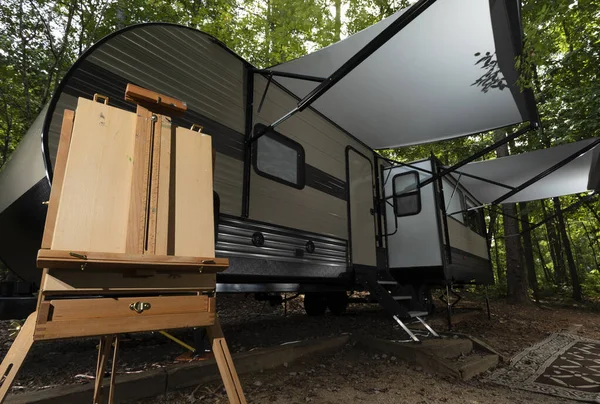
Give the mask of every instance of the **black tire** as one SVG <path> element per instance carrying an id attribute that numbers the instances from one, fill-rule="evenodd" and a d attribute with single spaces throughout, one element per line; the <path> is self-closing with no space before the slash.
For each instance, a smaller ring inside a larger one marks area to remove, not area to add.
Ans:
<path id="1" fill-rule="evenodd" d="M 348 304 L 348 296 L 346 292 L 332 292 L 327 295 L 327 306 L 331 312 L 335 315 L 339 316 L 346 312 Z"/>
<path id="2" fill-rule="evenodd" d="M 327 308 L 327 299 L 324 295 L 317 293 L 306 293 L 304 297 L 304 307 L 307 315 L 312 316 L 320 316 L 324 314 Z"/>

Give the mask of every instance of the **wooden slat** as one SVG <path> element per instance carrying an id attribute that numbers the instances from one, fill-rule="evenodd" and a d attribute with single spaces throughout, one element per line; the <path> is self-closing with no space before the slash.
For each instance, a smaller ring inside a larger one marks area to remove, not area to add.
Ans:
<path id="1" fill-rule="evenodd" d="M 177 128 L 175 143 L 175 213 L 175 238 L 174 255 L 211 257 L 215 255 L 212 179 L 212 150 L 211 137 L 197 132 L 182 128 Z"/>
<path id="2" fill-rule="evenodd" d="M 34 340 L 45 340 L 66 338 L 96 336 L 108 334 L 127 333 L 150 331 L 155 331 L 165 329 L 189 328 L 193 327 L 208 326 L 213 324 L 215 319 L 215 314 L 207 312 L 200 313 L 168 314 L 144 317 L 144 321 L 133 321 L 129 318 L 88 319 L 84 319 L 76 321 L 51 321 L 43 325 L 37 325 L 34 336 Z"/>
<path id="3" fill-rule="evenodd" d="M 129 83 L 126 88 L 125 97 L 126 100 L 136 102 L 149 107 L 153 105 L 162 108 L 165 113 L 169 111 L 177 113 L 182 113 L 187 110 L 187 106 L 185 102 L 176 99 L 141 87 Z"/>
<path id="4" fill-rule="evenodd" d="M 153 124 L 151 140 L 151 148 L 150 152 L 151 156 L 150 175 L 150 185 L 148 215 L 147 220 L 148 224 L 146 238 L 147 240 L 145 248 L 145 253 L 150 254 L 155 254 L 156 244 L 157 218 L 158 210 L 159 188 L 159 181 L 161 162 L 161 145 L 162 123 L 162 116 L 155 114 L 156 120 Z"/>
<path id="5" fill-rule="evenodd" d="M 154 293 L 161 291 L 177 292 L 186 291 L 211 291 L 216 289 L 216 274 L 202 274 L 189 272 L 181 272 L 170 270 L 158 271 L 155 275 L 142 277 L 131 274 L 127 271 L 107 272 L 82 271 L 75 269 L 52 269 L 43 280 L 42 286 L 40 295 L 48 296 L 53 295 L 101 294 Z"/>
<path id="6" fill-rule="evenodd" d="M 34 341 L 33 337 L 34 333 L 36 313 L 35 312 L 30 314 L 24 324 L 0 365 L 0 374 L 2 377 L 2 383 L 0 386 L 0 403 L 3 402 L 8 392 L 28 353 L 32 346 Z"/>
<path id="7" fill-rule="evenodd" d="M 63 185 L 65 172 L 75 117 L 75 112 L 72 110 L 65 109 L 64 113 L 59 142 L 55 163 L 50 196 L 42 241 L 42 248 L 50 248 L 52 244 L 52 240 L 54 233 L 58 209 L 58 205 Z"/>
<path id="8" fill-rule="evenodd" d="M 215 324 L 207 328 L 207 333 L 209 338 L 212 342 L 212 349 L 230 403 L 235 404 L 245 404 L 246 400 L 229 350 L 221 328 L 219 319 L 215 317 Z"/>
<path id="9" fill-rule="evenodd" d="M 136 112 L 137 116 L 135 131 L 135 138 L 133 156 L 133 169 L 130 193 L 134 196 L 129 201 L 129 210 L 127 224 L 127 235 L 126 252 L 133 254 L 142 254 L 144 251 L 144 246 L 147 224 L 146 220 L 147 214 L 149 167 L 150 139 L 153 128 L 152 114 L 149 110 L 138 105 Z"/>
<path id="10" fill-rule="evenodd" d="M 164 270 L 170 268 L 180 271 L 187 270 L 205 273 L 221 272 L 228 267 L 228 258 L 211 258 L 176 256 L 132 254 L 107 253 L 88 251 L 38 250 L 37 266 L 41 268 L 51 268 L 74 269 L 79 268 L 85 263 L 84 271 L 116 269 L 126 270 L 131 269 L 149 269 Z M 85 255 L 88 259 L 77 258 Z"/>
<path id="11" fill-rule="evenodd" d="M 172 188 L 171 185 L 171 149 L 172 145 L 171 140 L 173 127 L 171 125 L 170 119 L 164 116 L 161 117 L 160 138 L 161 142 L 160 147 L 160 164 L 159 168 L 157 210 L 156 223 L 156 231 L 155 254 L 160 255 L 167 255 L 169 252 L 169 240 L 170 200 Z"/>
<path id="12" fill-rule="evenodd" d="M 125 252 L 125 242 L 127 238 L 127 220 L 131 190 L 131 178 L 133 170 L 131 159 L 133 153 L 135 122 L 135 114 L 106 105 L 79 98 L 67 160 L 51 249 L 78 249 L 94 251 Z"/>
<path id="13" fill-rule="evenodd" d="M 144 321 L 148 317 L 166 314 L 175 314 L 208 312 L 209 306 L 209 297 L 204 295 L 190 295 L 186 296 L 125 297 L 117 298 L 61 299 L 48 301 L 52 306 L 51 321 L 78 321 L 83 319 L 102 318 L 128 318 L 132 321 Z M 138 302 L 148 302 L 152 308 L 139 313 L 130 309 L 130 304 Z"/>

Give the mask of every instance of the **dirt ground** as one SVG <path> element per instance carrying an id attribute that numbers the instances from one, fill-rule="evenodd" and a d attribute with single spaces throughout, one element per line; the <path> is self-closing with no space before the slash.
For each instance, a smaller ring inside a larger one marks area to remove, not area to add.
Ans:
<path id="1" fill-rule="evenodd" d="M 347 402 L 400 403 L 404 402 L 419 403 L 441 402 L 448 403 L 471 403 L 566 402 L 546 396 L 482 384 L 477 380 L 466 383 L 431 376 L 391 358 L 377 358 L 348 345 L 344 350 L 326 357 L 315 358 L 277 370 L 242 376 L 242 382 L 249 402 L 298 403 L 336 403 Z M 405 335 L 383 310 L 376 305 L 351 305 L 346 315 L 338 316 L 309 317 L 304 314 L 300 298 L 289 302 L 285 316 L 283 307 L 270 307 L 268 303 L 254 301 L 249 295 L 220 296 L 218 308 L 225 335 L 233 353 L 260 347 L 278 345 L 285 342 L 339 335 L 346 333 L 357 335 L 365 334 L 385 339 L 404 339 Z M 600 340 L 599 313 L 582 307 L 574 308 L 547 303 L 522 307 L 511 306 L 499 299 L 491 302 L 492 319 L 488 320 L 483 310 L 485 304 L 480 298 L 471 297 L 461 302 L 455 311 L 456 319 L 469 318 L 456 324 L 453 330 L 483 339 L 503 354 L 509 357 L 556 331 L 569 331 Z M 68 384 L 92 382 L 96 360 L 96 339 L 45 342 L 35 345 L 23 367 L 12 390 L 16 393 Z M 126 336 L 119 351 L 118 374 L 135 373 L 158 367 L 172 366 L 182 349 L 159 334 L 148 333 Z M 226 402 L 220 385 L 197 387 L 199 388 L 143 403 L 210 403 Z M 10 345 L 8 322 L 1 322 L 0 327 L 0 355 L 4 356 Z M 438 331 L 446 328 L 445 311 L 440 309 L 429 321 Z M 191 332 L 183 331 L 175 334 L 188 342 L 192 341 Z M 481 310 L 474 315 L 465 315 L 476 309 Z"/>

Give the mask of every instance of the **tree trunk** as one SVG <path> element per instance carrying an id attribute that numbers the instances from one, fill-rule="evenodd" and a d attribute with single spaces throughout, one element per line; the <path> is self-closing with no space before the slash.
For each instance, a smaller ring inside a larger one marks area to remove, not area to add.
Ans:
<path id="1" fill-rule="evenodd" d="M 533 253 L 532 236 L 531 237 L 529 218 L 526 201 L 519 203 L 519 208 L 521 221 L 521 225 L 523 233 L 523 244 L 524 262 L 526 266 L 528 277 L 528 282 L 533 291 L 534 295 L 535 301 L 539 303 L 539 291 Z"/>
<path id="2" fill-rule="evenodd" d="M 591 236 L 590 238 L 589 230 L 583 221 L 582 223 L 581 223 L 584 229 L 584 231 L 588 240 L 590 249 L 591 249 L 596 269 L 600 271 L 600 266 L 598 260 L 597 251 L 596 253 L 594 238 L 593 240 Z"/>
<path id="3" fill-rule="evenodd" d="M 544 257 L 542 253 L 540 243 L 538 239 L 534 237 L 535 242 L 538 254 L 546 280 L 548 283 L 552 283 L 552 277 L 545 263 Z"/>
<path id="4" fill-rule="evenodd" d="M 496 274 L 498 283 L 503 283 L 505 278 L 504 273 L 502 270 L 502 268 L 500 260 L 500 252 L 499 254 L 500 248 L 500 240 L 495 235 L 494 239 L 495 243 L 495 252 Z"/>
<path id="5" fill-rule="evenodd" d="M 19 32 L 21 57 L 20 64 L 21 64 L 20 69 L 23 87 L 23 95 L 25 102 L 25 116 L 27 124 L 29 124 L 31 120 L 31 102 L 28 76 L 28 72 L 27 43 L 28 42 L 25 36 L 24 17 L 25 19 L 23 6 L 24 0 L 20 0 L 19 5 Z"/>
<path id="6" fill-rule="evenodd" d="M 527 291 L 527 278 L 524 267 L 521 263 L 521 247 L 517 208 L 515 203 L 506 203 L 501 206 L 505 217 L 503 218 L 506 256 L 507 297 L 509 302 L 517 304 L 529 302 Z M 497 149 L 497 157 L 509 156 L 508 145 L 504 144 Z M 505 137 L 505 133 L 497 133 L 495 141 L 500 140 Z"/>
<path id="7" fill-rule="evenodd" d="M 584 204 L 586 207 L 595 218 L 599 225 L 600 225 L 600 216 L 595 208 L 589 200 L 588 200 L 584 202 Z M 582 197 L 579 195 L 577 196 L 579 200 L 582 200 Z"/>
<path id="8" fill-rule="evenodd" d="M 569 271 L 571 277 L 573 292 L 573 298 L 577 301 L 581 301 L 583 300 L 581 287 L 578 272 L 575 264 L 569 239 L 567 233 L 559 198 L 554 196 L 553 200 L 554 208 L 556 212 L 558 221 L 559 231 L 561 235 L 563 245 L 567 259 Z"/>
<path id="9" fill-rule="evenodd" d="M 549 247 L 550 252 L 553 263 L 555 282 L 556 285 L 562 285 L 566 283 L 566 271 L 564 265 L 564 261 L 560 244 L 560 241 L 557 234 L 554 219 L 547 220 L 545 225 L 548 237 Z M 552 214 L 548 212 L 544 201 L 542 199 L 541 204 L 545 220 Z"/>
<path id="10" fill-rule="evenodd" d="M 335 40 L 338 41 L 342 39 L 341 36 L 341 9 L 342 1 L 340 0 L 334 0 L 336 14 L 335 15 L 335 23 L 334 28 Z"/>

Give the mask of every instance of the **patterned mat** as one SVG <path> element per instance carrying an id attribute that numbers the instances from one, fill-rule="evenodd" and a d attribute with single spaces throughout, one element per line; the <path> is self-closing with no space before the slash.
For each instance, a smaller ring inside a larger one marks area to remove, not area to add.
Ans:
<path id="1" fill-rule="evenodd" d="M 600 403 L 600 341 L 593 340 L 569 334 L 552 334 L 551 336 L 515 356 L 507 367 L 501 368 L 492 373 L 485 381 L 530 391 L 581 401 Z"/>

